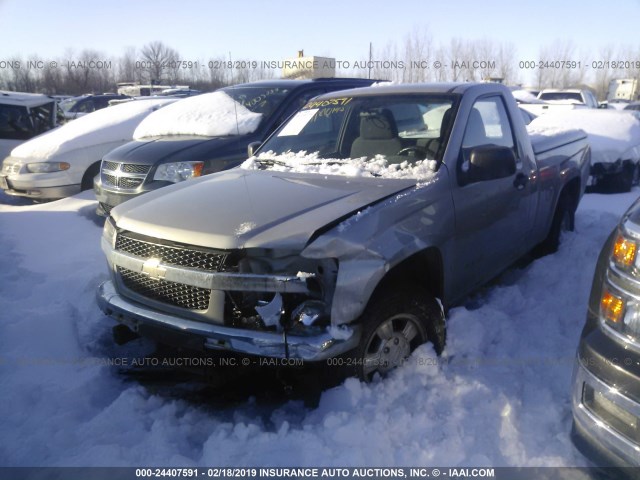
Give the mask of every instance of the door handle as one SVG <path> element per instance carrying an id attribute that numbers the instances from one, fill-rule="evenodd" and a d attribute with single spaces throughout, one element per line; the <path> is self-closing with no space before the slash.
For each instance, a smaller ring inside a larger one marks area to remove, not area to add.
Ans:
<path id="1" fill-rule="evenodd" d="M 514 187 L 518 190 L 523 190 L 525 187 L 529 179 L 528 176 L 523 173 L 518 173 L 515 178 L 513 183 Z"/>

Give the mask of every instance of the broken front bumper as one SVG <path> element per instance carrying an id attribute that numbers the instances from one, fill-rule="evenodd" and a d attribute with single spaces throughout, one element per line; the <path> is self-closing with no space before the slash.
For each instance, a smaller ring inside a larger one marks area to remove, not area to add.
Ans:
<path id="1" fill-rule="evenodd" d="M 302 359 L 308 361 L 320 361 L 337 356 L 356 347 L 360 337 L 359 328 L 353 328 L 353 334 L 346 340 L 333 338 L 328 332 L 312 336 L 295 336 L 290 334 L 274 332 L 241 329 L 191 320 L 149 309 L 145 306 L 132 301 L 118 293 L 110 280 L 101 284 L 97 292 L 97 300 L 102 311 L 135 332 L 143 332 L 155 331 L 155 335 L 148 335 L 157 338 L 182 338 L 181 343 L 194 348 L 202 348 L 210 350 L 224 350 L 266 357 Z"/>

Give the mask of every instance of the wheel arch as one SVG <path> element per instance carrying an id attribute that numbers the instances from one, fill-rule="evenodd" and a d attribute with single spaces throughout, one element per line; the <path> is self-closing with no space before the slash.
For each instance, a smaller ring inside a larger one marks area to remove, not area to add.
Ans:
<path id="1" fill-rule="evenodd" d="M 381 279 L 373 290 L 371 298 L 373 298 L 380 294 L 383 290 L 395 286 L 408 283 L 417 285 L 425 289 L 432 295 L 442 301 L 444 296 L 444 277 L 443 260 L 440 250 L 436 247 L 428 247 L 404 259 L 389 270 Z"/>
<path id="2" fill-rule="evenodd" d="M 87 190 L 93 188 L 93 179 L 100 171 L 101 160 L 97 160 L 99 161 L 94 162 L 88 166 L 83 175 L 81 181 L 81 190 Z"/>

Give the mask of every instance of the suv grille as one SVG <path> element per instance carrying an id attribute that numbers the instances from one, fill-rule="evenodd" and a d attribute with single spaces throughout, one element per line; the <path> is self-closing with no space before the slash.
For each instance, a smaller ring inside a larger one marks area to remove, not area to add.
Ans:
<path id="1" fill-rule="evenodd" d="M 214 271 L 220 271 L 227 256 L 226 252 L 219 253 L 196 250 L 191 248 L 180 246 L 169 246 L 142 240 L 128 236 L 126 233 L 122 233 L 117 236 L 115 249 L 146 259 L 153 258 L 159 258 L 165 264 Z"/>
<path id="2" fill-rule="evenodd" d="M 211 290 L 158 279 L 152 279 L 144 274 L 135 272 L 118 266 L 117 270 L 124 285 L 130 290 L 142 296 L 162 302 L 171 305 L 193 310 L 207 310 L 209 302 Z"/>
<path id="3" fill-rule="evenodd" d="M 101 168 L 101 176 L 103 185 L 124 189 L 131 190 L 138 188 L 143 183 L 152 167 L 150 165 L 128 164 L 109 161 L 103 161 Z"/>

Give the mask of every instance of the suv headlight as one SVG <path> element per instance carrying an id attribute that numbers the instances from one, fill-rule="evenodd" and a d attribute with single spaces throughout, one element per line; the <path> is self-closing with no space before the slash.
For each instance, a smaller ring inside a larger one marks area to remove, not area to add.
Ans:
<path id="1" fill-rule="evenodd" d="M 66 162 L 39 162 L 37 163 L 28 163 L 26 166 L 28 172 L 33 173 L 50 173 L 54 172 L 67 170 L 70 168 L 70 164 Z"/>
<path id="2" fill-rule="evenodd" d="M 159 165 L 155 173 L 153 179 L 167 181 L 175 183 L 201 176 L 204 164 L 204 162 L 176 162 Z"/>

